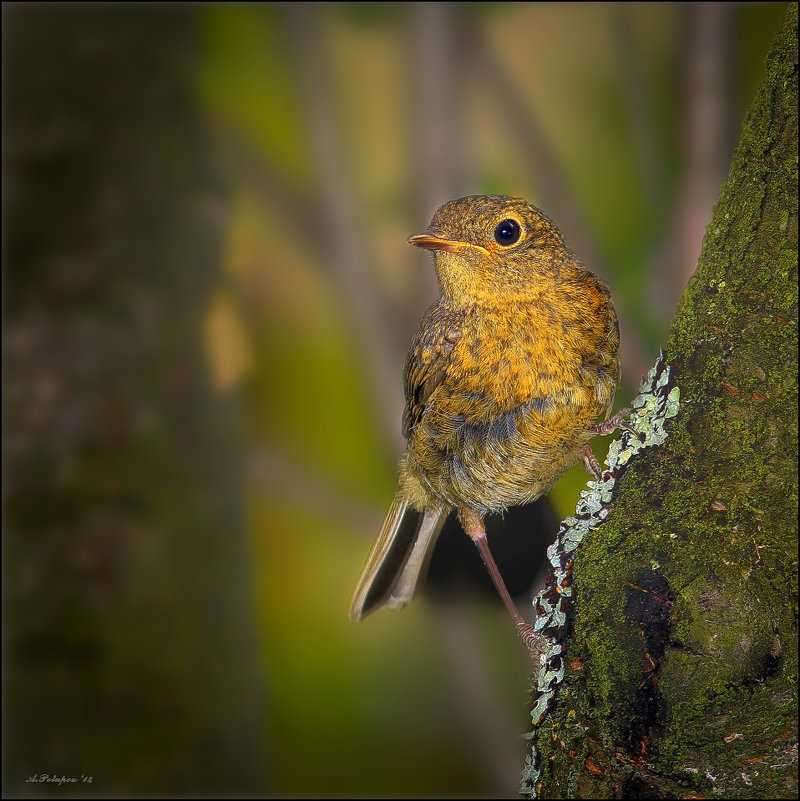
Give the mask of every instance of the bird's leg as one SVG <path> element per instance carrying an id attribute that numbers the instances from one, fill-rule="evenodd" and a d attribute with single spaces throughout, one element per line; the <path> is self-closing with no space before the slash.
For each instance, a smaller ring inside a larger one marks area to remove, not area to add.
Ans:
<path id="1" fill-rule="evenodd" d="M 541 652 L 544 640 L 543 636 L 535 632 L 533 627 L 524 621 L 512 599 L 507 589 L 489 548 L 484 522 L 480 514 L 467 507 L 459 507 L 459 518 L 463 528 L 475 544 L 479 551 L 491 578 L 498 592 L 514 622 L 518 636 L 529 651 L 532 657 L 538 657 Z"/>
<path id="2" fill-rule="evenodd" d="M 630 414 L 630 409 L 626 408 L 619 411 L 604 421 L 590 428 L 589 431 L 596 436 L 604 436 L 609 434 L 620 428 L 628 431 L 638 439 L 640 434 L 624 419 Z M 602 473 L 600 464 L 593 452 L 590 445 L 586 444 L 583 450 L 583 459 L 586 469 L 596 480 L 600 479 Z"/>

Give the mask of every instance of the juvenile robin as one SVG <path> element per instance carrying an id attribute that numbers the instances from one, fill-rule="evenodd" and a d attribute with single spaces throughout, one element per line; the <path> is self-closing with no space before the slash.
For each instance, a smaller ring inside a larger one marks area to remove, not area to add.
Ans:
<path id="1" fill-rule="evenodd" d="M 432 251 L 442 294 L 422 318 L 405 363 L 403 431 L 408 449 L 401 463 L 398 489 L 358 583 L 350 608 L 350 618 L 356 621 L 383 604 L 396 609 L 408 604 L 425 570 L 438 535 L 448 514 L 455 508 L 463 529 L 475 543 L 524 644 L 534 650 L 537 636 L 516 609 L 490 552 L 482 519 L 486 514 L 533 501 L 549 490 L 562 473 L 583 458 L 588 470 L 597 476 L 600 468 L 588 444 L 592 436 L 609 433 L 621 425 L 621 413 L 597 425 L 596 420 L 610 412 L 619 375 L 617 317 L 608 287 L 584 267 L 567 247 L 560 231 L 542 211 L 519 198 L 493 195 L 463 197 L 440 206 L 426 231 L 409 237 L 409 243 Z"/>

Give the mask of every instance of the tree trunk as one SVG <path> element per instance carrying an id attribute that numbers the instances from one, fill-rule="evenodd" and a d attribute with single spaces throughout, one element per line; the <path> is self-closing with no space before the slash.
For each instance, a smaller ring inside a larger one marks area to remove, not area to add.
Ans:
<path id="1" fill-rule="evenodd" d="M 238 467 L 236 400 L 212 390 L 201 334 L 214 287 L 218 284 L 219 202 L 192 88 L 197 50 L 194 9 L 180 6 L 6 4 L 3 8 L 4 48 L 4 490 L 4 652 L 3 792 L 18 797 L 246 794 L 264 792 L 259 689 Z"/>
<path id="2" fill-rule="evenodd" d="M 604 523 L 590 526 L 579 548 L 566 554 L 567 533 L 559 538 L 565 581 L 540 600 L 573 598 L 566 618 L 543 626 L 551 642 L 531 705 L 539 722 L 531 736 L 532 752 L 523 777 L 523 792 L 545 798 L 758 798 L 797 798 L 797 7 L 792 4 L 768 59 L 766 76 L 745 122 L 740 141 L 706 235 L 698 267 L 677 309 L 666 352 L 670 382 L 655 393 L 681 399 L 664 444 L 642 449 L 626 469 Z"/>

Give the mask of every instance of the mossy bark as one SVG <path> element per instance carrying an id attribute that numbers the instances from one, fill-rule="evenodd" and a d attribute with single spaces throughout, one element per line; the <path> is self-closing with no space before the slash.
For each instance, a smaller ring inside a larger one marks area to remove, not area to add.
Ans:
<path id="1" fill-rule="evenodd" d="M 14 797 L 235 795 L 264 792 L 260 695 L 240 486 L 236 400 L 215 393 L 207 374 L 202 332 L 210 295 L 219 281 L 217 255 L 222 242 L 217 184 L 192 88 L 197 50 L 196 9 L 180 6 L 3 4 L 4 124 L 4 302 L 3 793 Z"/>
<path id="2" fill-rule="evenodd" d="M 536 792 L 543 798 L 681 797 L 769 798 L 797 796 L 797 4 L 792 4 L 767 62 L 766 75 L 744 125 L 740 141 L 706 235 L 697 270 L 678 307 L 665 353 L 681 396 L 679 413 L 664 447 L 643 450 L 623 478 L 612 517 L 581 543 L 574 564 L 575 607 L 564 678 L 555 703 L 533 736 L 542 768 Z"/>

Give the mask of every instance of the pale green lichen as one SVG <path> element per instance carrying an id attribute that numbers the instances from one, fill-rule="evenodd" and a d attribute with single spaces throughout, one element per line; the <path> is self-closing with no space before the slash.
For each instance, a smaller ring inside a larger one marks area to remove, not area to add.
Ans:
<path id="1" fill-rule="evenodd" d="M 627 430 L 611 444 L 606 460 L 607 468 L 598 481 L 589 481 L 576 506 L 576 514 L 565 519 L 562 523 L 555 541 L 546 551 L 553 570 L 546 587 L 533 601 L 538 615 L 533 629 L 549 638 L 540 657 L 540 667 L 536 680 L 536 699 L 530 714 L 534 727 L 539 725 L 551 704 L 565 673 L 563 655 L 572 594 L 571 573 L 573 554 L 588 532 L 602 524 L 610 514 L 610 507 L 622 474 L 629 463 L 642 449 L 663 444 L 667 436 L 666 424 L 678 413 L 680 392 L 677 386 L 666 392 L 670 379 L 670 368 L 665 365 L 663 352 L 646 376 L 634 401 L 628 424 L 638 436 Z M 521 791 L 531 797 L 536 798 L 536 784 L 540 774 L 534 740 L 535 730 L 526 738 L 531 739 L 531 750 L 523 771 Z"/>

